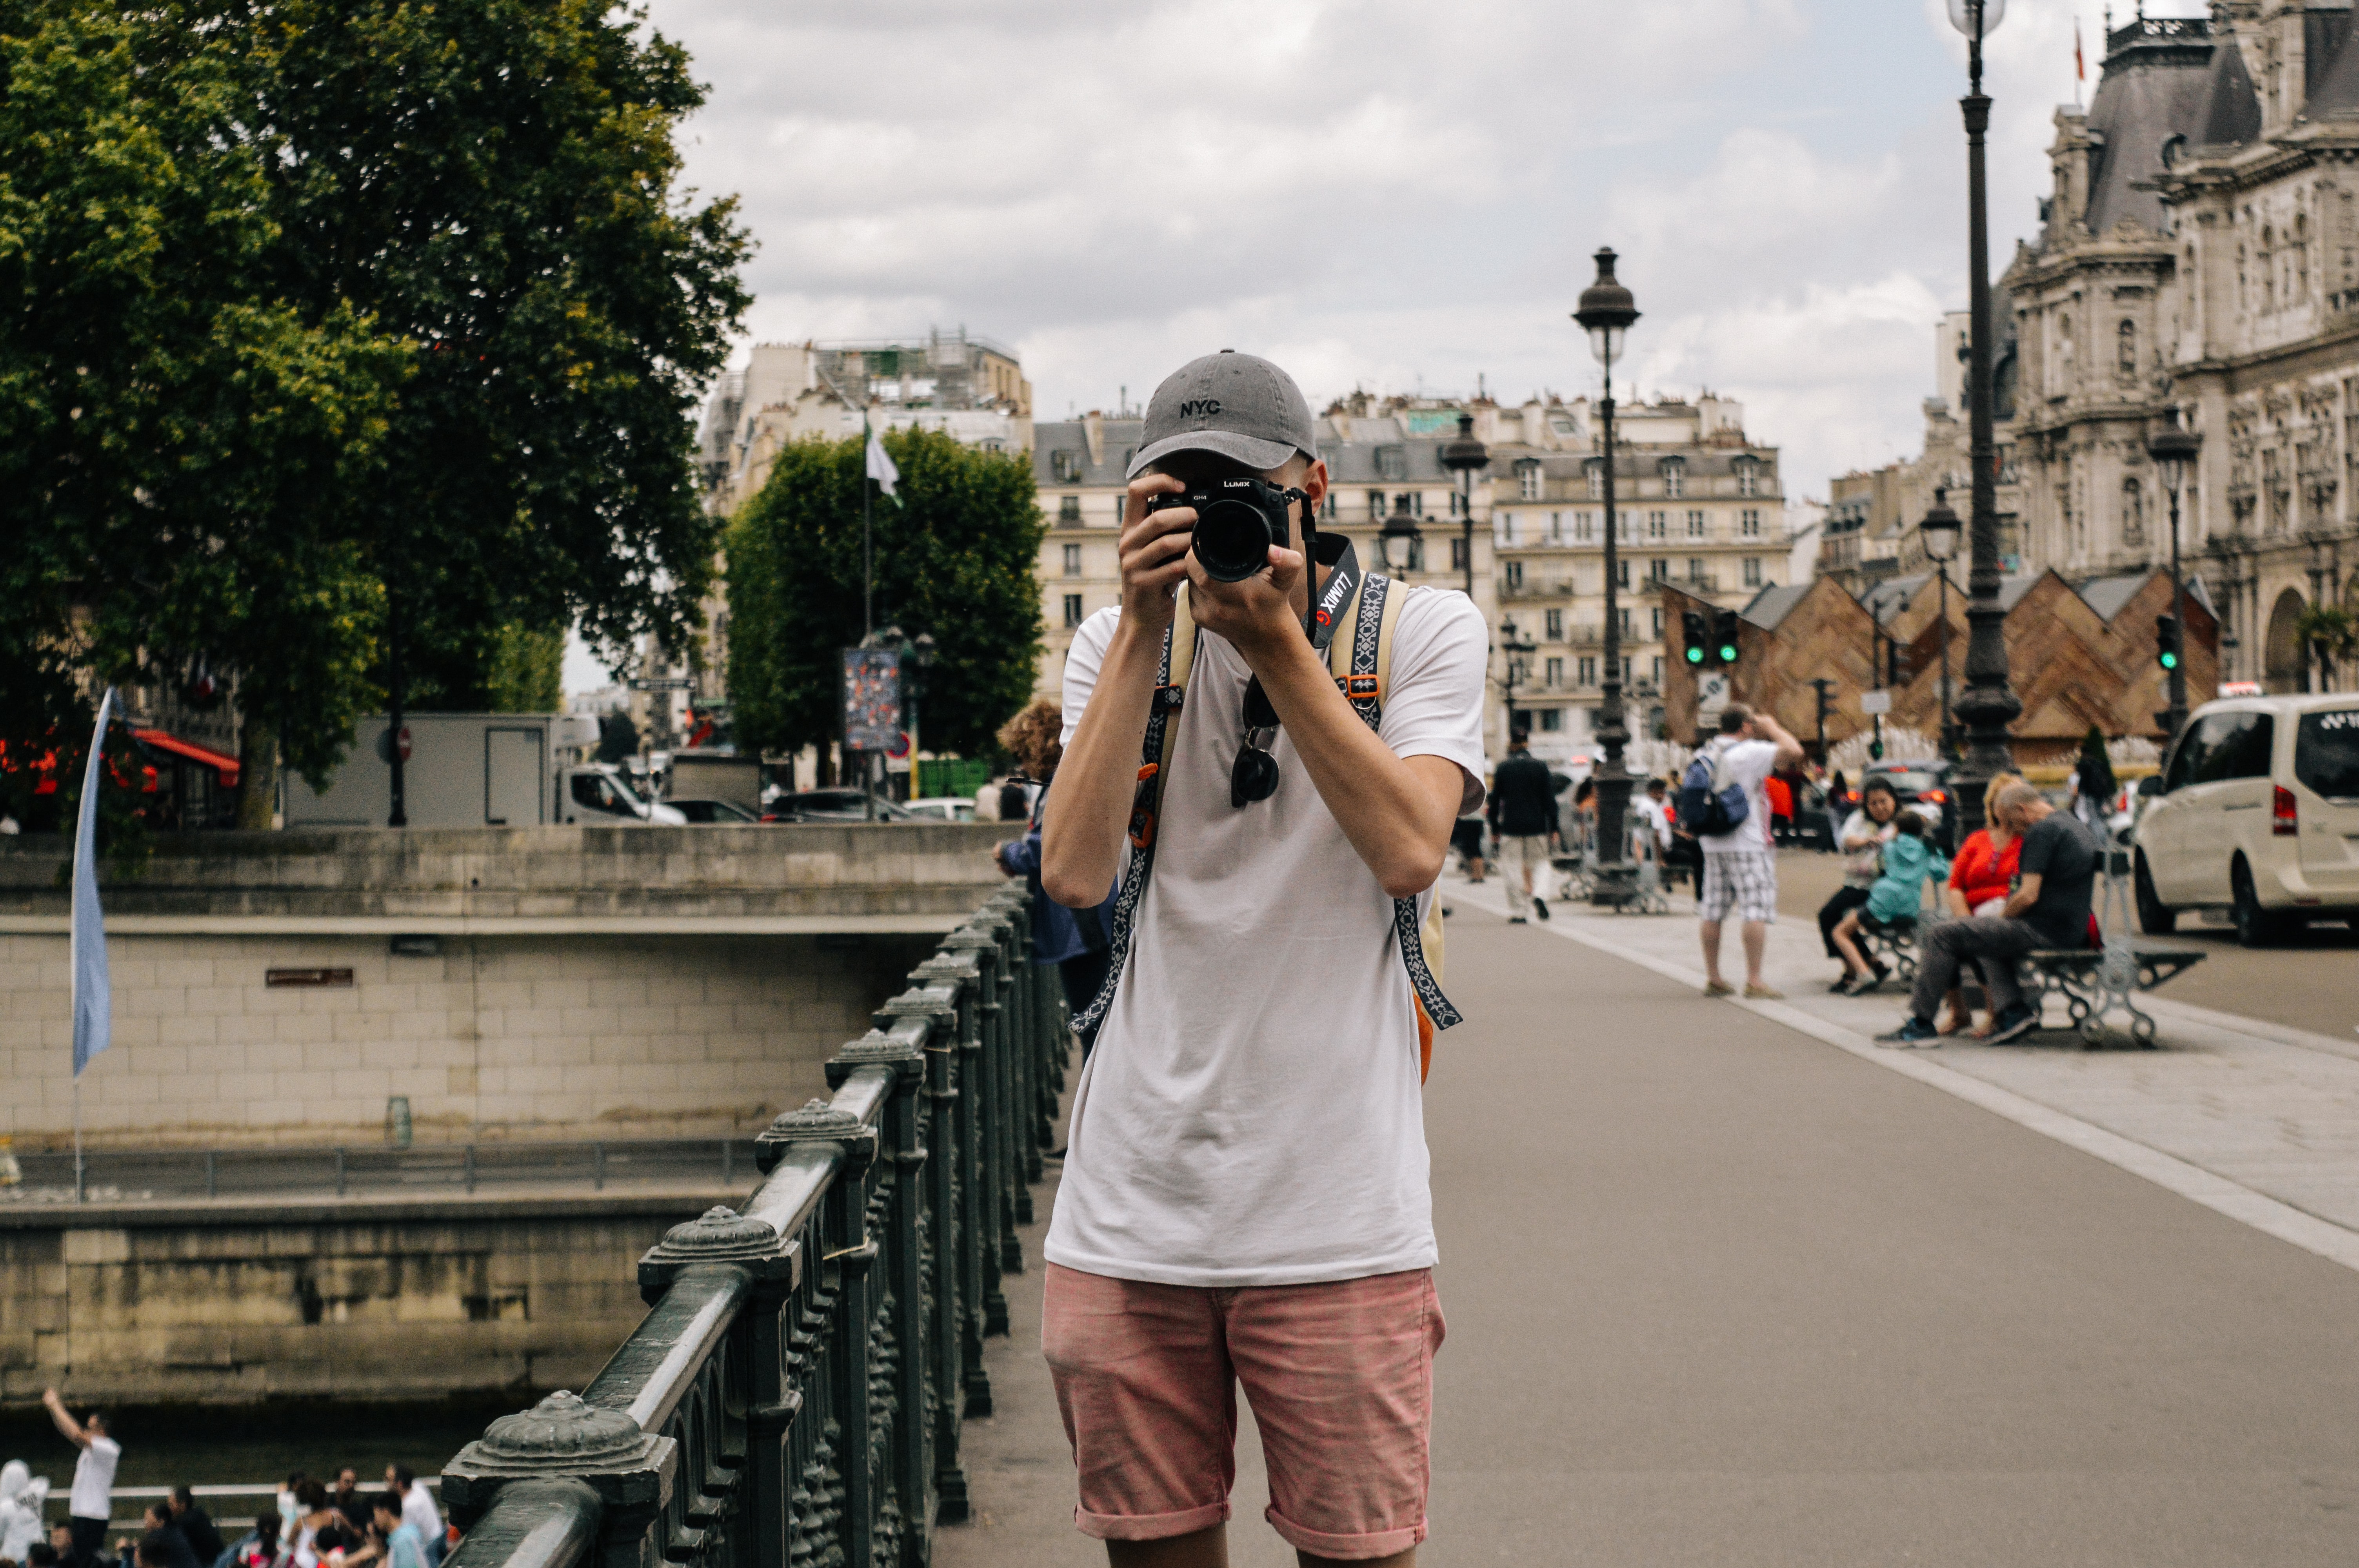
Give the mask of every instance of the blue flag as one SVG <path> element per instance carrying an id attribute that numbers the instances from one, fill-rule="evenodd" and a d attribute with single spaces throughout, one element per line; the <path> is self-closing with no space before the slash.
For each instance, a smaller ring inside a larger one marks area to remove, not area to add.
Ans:
<path id="1" fill-rule="evenodd" d="M 104 736 L 115 694 L 111 687 L 103 697 L 88 758 L 74 851 L 71 946 L 73 1070 L 77 1080 L 92 1058 L 111 1044 L 111 988 L 96 871 L 96 818 Z"/>

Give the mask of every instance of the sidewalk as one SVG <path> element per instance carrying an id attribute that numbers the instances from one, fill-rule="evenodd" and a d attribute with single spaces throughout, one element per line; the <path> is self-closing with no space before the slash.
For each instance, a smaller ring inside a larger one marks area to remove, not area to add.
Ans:
<path id="1" fill-rule="evenodd" d="M 1894 983 L 1863 999 L 1834 996 L 1824 989 L 1838 967 L 1825 957 L 1813 924 L 1783 915 L 1770 930 L 1764 978 L 1787 995 L 1784 1002 L 1729 1001 L 1969 1101 L 2348 1267 L 2359 1270 L 2359 1039 L 2343 1041 L 2147 996 L 2140 1003 L 2160 1022 L 2157 1050 L 2088 1050 L 2070 1033 L 2046 1033 L 1998 1048 L 1954 1035 L 1934 1049 L 1892 1050 L 1873 1044 L 1907 1013 L 1907 995 Z M 1705 979 L 1691 900 L 1674 896 L 1670 915 L 1615 915 L 1561 902 L 1549 904 L 1554 919 L 1535 927 L 1701 988 Z M 1475 887 L 1453 876 L 1442 885 L 1448 902 L 1505 914 L 1505 884 L 1495 878 Z M 1741 985 L 1745 966 L 1737 930 L 1723 934 L 1723 973 Z M 2061 1009 L 2051 1009 L 2049 1023 L 2061 1026 Z"/>

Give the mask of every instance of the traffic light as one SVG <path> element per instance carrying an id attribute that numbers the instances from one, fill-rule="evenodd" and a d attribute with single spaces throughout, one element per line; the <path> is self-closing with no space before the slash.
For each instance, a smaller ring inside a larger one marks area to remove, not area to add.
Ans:
<path id="1" fill-rule="evenodd" d="M 1724 610 L 1717 612 L 1712 646 L 1716 663 L 1723 666 L 1734 666 L 1738 663 L 1740 654 L 1738 633 L 1739 618 L 1736 611 Z"/>
<path id="2" fill-rule="evenodd" d="M 2181 629 L 2177 617 L 2165 614 L 2157 616 L 2158 638 L 2158 664 L 2162 670 L 2169 672 L 2180 668 L 2182 653 Z"/>
<path id="3" fill-rule="evenodd" d="M 1709 634 L 1704 617 L 1700 611 L 1689 611 L 1682 613 L 1683 650 L 1685 662 L 1691 666 L 1699 667 L 1707 664 Z"/>

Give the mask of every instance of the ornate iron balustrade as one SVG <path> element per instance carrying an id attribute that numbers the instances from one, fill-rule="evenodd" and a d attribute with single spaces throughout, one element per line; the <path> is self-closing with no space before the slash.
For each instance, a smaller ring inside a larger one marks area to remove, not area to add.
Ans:
<path id="1" fill-rule="evenodd" d="M 1016 1227 L 1029 1221 L 1071 1037 L 1055 970 L 1031 963 L 1027 895 L 1011 889 L 950 935 L 874 1018 L 875 1027 L 826 1065 L 833 1097 L 778 1117 L 756 1142 L 764 1184 L 737 1210 L 718 1207 L 671 1230 L 637 1267 L 648 1314 L 590 1384 L 497 1421 L 444 1467 L 442 1498 L 465 1534 L 450 1568 L 913 1568 L 929 1561 L 936 1524 L 965 1520 L 971 1507 L 959 1452 L 962 1418 L 992 1411 L 982 1342 L 1009 1329 L 1002 1278 L 1025 1267 Z"/>

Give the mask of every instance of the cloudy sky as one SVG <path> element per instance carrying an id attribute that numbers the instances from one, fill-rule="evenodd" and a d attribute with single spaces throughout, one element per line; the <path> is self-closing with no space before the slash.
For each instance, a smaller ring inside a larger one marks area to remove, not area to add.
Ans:
<path id="1" fill-rule="evenodd" d="M 1630 365 L 1644 394 L 1711 388 L 1744 400 L 1753 438 L 1784 448 L 1792 488 L 1823 497 L 1829 475 L 1916 451 L 1939 313 L 1965 304 L 1964 49 L 1940 0 L 879 0 L 824 6 L 761 0 L 651 0 L 652 25 L 689 47 L 711 99 L 684 129 L 690 182 L 740 196 L 761 250 L 751 266 L 753 339 L 892 335 L 961 325 L 1018 349 L 1043 418 L 1134 400 L 1185 358 L 1225 346 L 1266 354 L 1292 370 L 1316 406 L 1351 389 L 1580 395 L 1596 370 L 1568 315 L 1608 243 L 1643 309 Z M 2103 0 L 2014 0 L 1991 42 L 1994 272 L 2033 226 L 2055 106 L 2072 100 L 2075 15 L 2095 74 Z M 2155 0 L 2154 14 L 2201 13 L 2199 0 Z"/>

